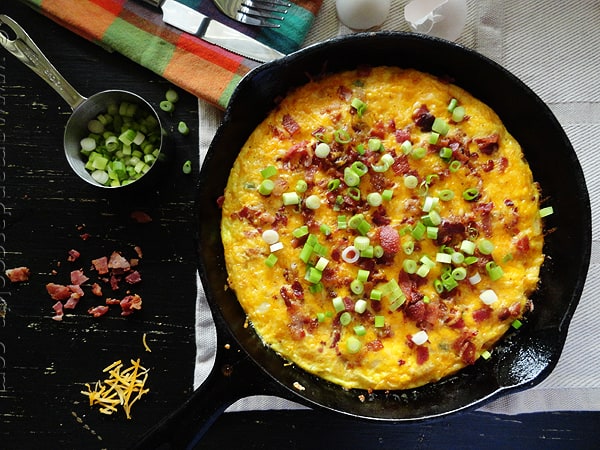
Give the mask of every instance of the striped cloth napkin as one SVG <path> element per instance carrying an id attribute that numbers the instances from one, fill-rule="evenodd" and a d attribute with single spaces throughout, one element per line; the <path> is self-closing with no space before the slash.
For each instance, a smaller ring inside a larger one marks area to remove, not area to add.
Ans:
<path id="1" fill-rule="evenodd" d="M 138 0 L 21 0 L 51 19 L 89 40 L 97 43 L 112 51 L 116 51 L 167 79 L 175 85 L 223 109 L 227 106 L 230 96 L 242 77 L 259 63 L 234 54 L 163 23 L 161 11 Z M 284 53 L 291 53 L 300 47 L 320 8 L 323 0 L 289 0 L 292 5 L 280 28 L 261 28 L 244 25 L 228 18 L 219 11 L 211 0 L 178 0 L 182 3 L 201 12 L 207 16 L 234 28 Z"/>

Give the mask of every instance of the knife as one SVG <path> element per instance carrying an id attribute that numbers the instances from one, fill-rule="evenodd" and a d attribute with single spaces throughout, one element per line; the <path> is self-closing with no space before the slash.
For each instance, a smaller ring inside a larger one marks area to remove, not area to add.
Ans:
<path id="1" fill-rule="evenodd" d="M 237 54 L 259 62 L 266 62 L 283 57 L 285 55 L 234 29 L 214 20 L 187 6 L 174 0 L 141 0 L 144 2 L 161 9 L 163 14 L 163 21 L 183 31 L 196 36 L 212 44 L 223 48 Z"/>

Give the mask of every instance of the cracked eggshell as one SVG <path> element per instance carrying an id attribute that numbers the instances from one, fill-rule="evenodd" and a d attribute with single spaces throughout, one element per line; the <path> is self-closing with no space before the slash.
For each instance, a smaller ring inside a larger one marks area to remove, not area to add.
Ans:
<path id="1" fill-rule="evenodd" d="M 461 34 L 466 24 L 467 10 L 466 0 L 413 0 L 406 5 L 404 11 L 405 18 L 414 31 L 446 39 L 452 41 L 456 40 Z"/>
<path id="2" fill-rule="evenodd" d="M 338 17 L 341 22 L 349 28 L 355 30 L 367 30 L 381 25 L 386 19 L 389 13 L 391 0 L 336 0 L 336 8 Z"/>

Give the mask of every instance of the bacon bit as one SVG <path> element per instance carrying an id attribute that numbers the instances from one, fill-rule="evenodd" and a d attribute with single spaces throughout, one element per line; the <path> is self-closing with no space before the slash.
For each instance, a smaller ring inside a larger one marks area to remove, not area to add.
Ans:
<path id="1" fill-rule="evenodd" d="M 108 372 L 111 376 L 103 382 L 100 381 L 96 382 L 93 391 L 90 385 L 86 383 L 87 391 L 80 391 L 89 398 L 90 406 L 99 405 L 101 413 L 109 415 L 117 411 L 117 406 L 121 404 L 126 415 L 127 419 L 131 419 L 131 409 L 134 403 L 150 390 L 144 387 L 148 377 L 149 370 L 140 365 L 139 357 L 136 361 L 132 360 L 129 368 L 122 370 L 123 366 L 121 360 L 115 362 L 104 369 L 104 373 Z"/>
<path id="2" fill-rule="evenodd" d="M 491 155 L 495 151 L 498 149 L 499 135 L 497 134 L 493 134 L 489 136 L 481 138 L 477 138 L 474 140 L 478 147 L 481 152 L 487 155 Z"/>
<path id="3" fill-rule="evenodd" d="M 474 343 L 470 341 L 468 336 L 463 335 L 454 342 L 452 346 L 453 348 L 464 363 L 469 364 L 473 364 L 475 361 L 475 352 L 476 348 Z"/>
<path id="4" fill-rule="evenodd" d="M 517 240 L 515 246 L 520 253 L 527 253 L 530 249 L 530 244 L 528 236 L 524 236 Z"/>
<path id="5" fill-rule="evenodd" d="M 400 247 L 400 237 L 398 231 L 390 225 L 385 225 L 379 228 L 378 227 L 378 232 L 380 244 L 384 251 L 384 253 L 391 254 L 395 254 L 399 251 Z"/>
<path id="6" fill-rule="evenodd" d="M 93 283 L 92 288 L 92 294 L 100 297 L 101 296 L 103 295 L 101 286 L 97 283 Z"/>
<path id="7" fill-rule="evenodd" d="M 476 310 L 472 312 L 473 320 L 476 322 L 481 322 L 487 319 L 491 316 L 492 308 L 488 307 L 490 306 L 486 306 Z"/>
<path id="8" fill-rule="evenodd" d="M 75 270 L 70 273 L 71 284 L 74 285 L 80 285 L 88 281 L 90 279 L 84 274 L 82 269 L 78 269 L 80 270 Z"/>
<path id="9" fill-rule="evenodd" d="M 74 309 L 77 305 L 81 297 L 82 296 L 76 293 L 72 293 L 68 300 L 65 302 L 64 307 L 66 309 Z"/>
<path id="10" fill-rule="evenodd" d="M 138 271 L 134 271 L 125 277 L 125 281 L 129 284 L 135 284 L 140 282 L 141 281 L 141 277 Z"/>
<path id="11" fill-rule="evenodd" d="M 70 296 L 72 292 L 68 287 L 63 285 L 52 283 L 48 283 L 46 286 L 46 290 L 52 299 L 60 301 L 67 300 Z"/>
<path id="12" fill-rule="evenodd" d="M 136 294 L 132 295 L 129 295 L 125 297 L 120 301 L 120 305 L 122 310 L 121 315 L 124 316 L 128 316 L 132 314 L 136 310 L 142 310 L 142 300 L 140 296 Z"/>
<path id="13" fill-rule="evenodd" d="M 76 261 L 80 256 L 80 252 L 76 251 L 78 250 L 71 249 L 68 253 L 67 261 L 72 262 Z"/>
<path id="14" fill-rule="evenodd" d="M 108 262 L 108 268 L 114 271 L 126 272 L 130 270 L 130 265 L 126 258 L 125 258 L 119 253 L 115 251 L 111 255 Z"/>
<path id="15" fill-rule="evenodd" d="M 282 124 L 286 131 L 292 136 L 300 130 L 300 126 L 292 116 L 288 114 L 286 114 L 282 119 Z"/>
<path id="16" fill-rule="evenodd" d="M 223 204 L 225 200 L 225 196 L 224 195 L 220 195 L 222 196 L 217 197 L 216 202 L 218 208 L 221 209 L 222 209 Z"/>
<path id="17" fill-rule="evenodd" d="M 143 224 L 149 223 L 153 221 L 152 217 L 148 214 L 142 211 L 137 210 L 130 212 L 130 218 L 134 220 L 134 221 L 138 223 Z"/>
<path id="18" fill-rule="evenodd" d="M 142 259 L 143 257 L 143 253 L 141 247 L 136 245 L 135 247 L 134 245 L 134 250 L 138 256 L 139 259 Z"/>
<path id="19" fill-rule="evenodd" d="M 119 305 L 121 301 L 120 299 L 110 298 L 106 298 L 105 303 L 108 305 Z"/>
<path id="20" fill-rule="evenodd" d="M 92 264 L 99 275 L 104 275 L 108 273 L 109 272 L 108 263 L 108 259 L 105 255 L 103 257 L 92 260 Z"/>
<path id="21" fill-rule="evenodd" d="M 106 314 L 109 310 L 108 306 L 100 305 L 99 306 L 93 307 L 89 309 L 88 310 L 88 314 L 89 314 L 96 318 L 100 317 Z"/>
<path id="22" fill-rule="evenodd" d="M 30 276 L 30 269 L 27 267 L 18 267 L 14 268 L 8 269 L 4 272 L 8 278 L 12 283 L 23 282 L 28 281 Z"/>
<path id="23" fill-rule="evenodd" d="M 80 235 L 80 238 L 84 241 L 88 240 L 91 236 L 89 233 L 84 233 Z"/>
<path id="24" fill-rule="evenodd" d="M 416 361 L 418 365 L 421 365 L 425 363 L 429 358 L 429 350 L 428 346 L 420 345 L 416 347 Z"/>
<path id="25" fill-rule="evenodd" d="M 434 115 L 430 114 L 428 107 L 425 105 L 421 105 L 418 109 L 413 112 L 412 118 L 415 123 L 422 131 L 427 132 L 431 131 L 431 128 L 435 119 Z"/>
<path id="26" fill-rule="evenodd" d="M 374 352 L 382 350 L 384 346 L 380 339 L 376 339 L 367 343 L 365 346 L 369 351 L 373 351 Z"/>
<path id="27" fill-rule="evenodd" d="M 56 314 L 52 317 L 53 320 L 58 321 L 62 321 L 64 315 L 62 302 L 58 301 L 53 305 L 53 310 L 54 310 Z"/>

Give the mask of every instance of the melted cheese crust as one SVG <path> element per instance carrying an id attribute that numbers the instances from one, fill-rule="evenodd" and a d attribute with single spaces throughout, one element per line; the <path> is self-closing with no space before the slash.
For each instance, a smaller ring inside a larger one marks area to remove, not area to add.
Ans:
<path id="1" fill-rule="evenodd" d="M 230 285 L 263 342 L 291 362 L 316 375 L 346 388 L 399 390 L 420 386 L 446 377 L 494 350 L 493 345 L 529 307 L 528 297 L 537 286 L 543 255 L 542 225 L 539 216 L 539 190 L 520 147 L 491 109 L 460 88 L 422 72 L 389 67 L 380 67 L 329 75 L 292 91 L 250 136 L 232 168 L 224 196 L 221 230 Z M 368 238 L 367 255 L 347 263 L 341 255 L 359 236 Z M 344 178 L 344 170 L 359 160 L 367 169 L 357 186 Z M 275 186 L 270 195 L 262 195 L 258 189 L 264 179 L 260 171 L 273 165 L 277 173 L 268 176 Z M 298 193 L 300 204 L 284 205 L 284 193 L 294 193 L 299 180 L 308 190 Z M 455 122 L 448 107 L 453 98 L 465 111 L 465 119 Z M 264 230 L 276 230 L 281 249 L 272 248 L 262 237 Z M 370 192 L 393 194 L 374 207 L 366 199 Z M 449 127 L 437 137 L 430 126 L 434 116 Z M 326 157 L 315 156 L 315 148 L 322 140 L 328 143 L 330 151 Z M 307 242 L 317 245 L 306 259 L 300 259 Z M 307 207 L 306 198 L 319 199 L 317 210 Z M 491 253 L 478 250 L 483 241 L 493 244 Z M 364 269 L 367 280 L 350 286 Z M 264 263 L 271 253 L 278 258 L 272 267 Z M 487 272 L 496 266 L 502 271 L 497 279 Z M 469 188 L 476 198 L 466 200 L 462 193 Z M 480 297 L 485 290 L 491 297 L 487 305 Z M 451 149 L 451 156 L 440 157 L 443 148 Z"/>

